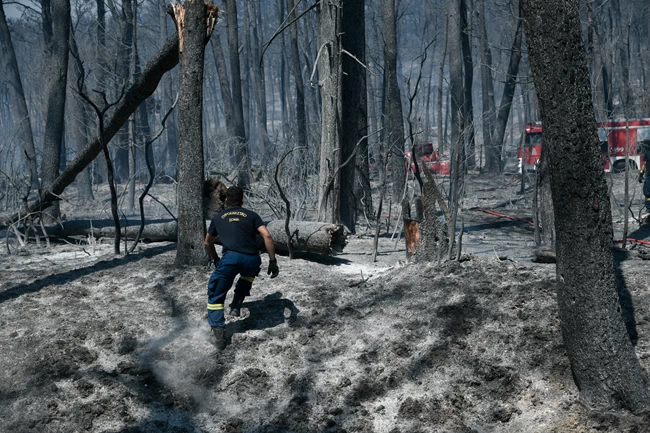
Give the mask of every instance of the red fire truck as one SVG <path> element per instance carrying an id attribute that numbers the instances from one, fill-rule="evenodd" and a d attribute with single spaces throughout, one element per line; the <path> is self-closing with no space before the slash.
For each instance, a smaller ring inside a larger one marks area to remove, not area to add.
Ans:
<path id="1" fill-rule="evenodd" d="M 448 158 L 443 159 L 440 155 L 439 150 L 433 148 L 433 143 L 419 143 L 415 145 L 416 147 L 416 155 L 418 159 L 419 170 L 421 171 L 427 169 L 432 172 L 438 174 L 450 174 L 450 162 Z M 412 161 L 410 171 L 415 173 L 415 165 Z M 411 156 L 411 152 L 405 152 L 406 157 L 410 160 Z"/>
<path id="2" fill-rule="evenodd" d="M 616 119 L 597 124 L 601 146 L 601 151 L 603 158 L 603 167 L 608 173 L 612 168 L 615 172 L 625 170 L 625 153 L 626 141 L 629 145 L 628 149 L 629 153 L 630 167 L 636 169 L 640 168 L 644 162 L 643 149 L 650 149 L 650 119 Z M 541 152 L 543 141 L 541 121 L 534 123 L 528 123 L 524 132 L 523 143 L 518 152 L 519 167 L 521 171 L 523 161 L 525 171 L 534 171 Z M 522 162 L 522 147 L 524 157 Z"/>

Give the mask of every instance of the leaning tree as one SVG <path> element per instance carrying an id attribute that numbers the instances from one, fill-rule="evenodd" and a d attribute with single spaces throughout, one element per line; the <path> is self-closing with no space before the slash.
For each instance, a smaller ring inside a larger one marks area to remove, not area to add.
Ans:
<path id="1" fill-rule="evenodd" d="M 551 171 L 551 186 L 555 217 L 557 265 L 557 295 L 562 332 L 574 379 L 583 402 L 588 406 L 600 409 L 611 408 L 625 408 L 637 413 L 650 411 L 650 392 L 647 374 L 638 361 L 623 322 L 617 297 L 613 253 L 613 228 L 608 191 L 600 160 L 600 150 L 593 107 L 590 81 L 581 33 L 578 0 L 522 0 L 530 61 L 544 125 L 545 146 Z"/>

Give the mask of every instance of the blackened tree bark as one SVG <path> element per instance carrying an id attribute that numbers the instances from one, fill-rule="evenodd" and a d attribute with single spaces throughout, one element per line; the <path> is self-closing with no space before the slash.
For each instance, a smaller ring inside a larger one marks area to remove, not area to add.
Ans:
<path id="1" fill-rule="evenodd" d="M 75 146 L 76 152 L 82 151 L 86 143 L 86 138 L 89 134 L 88 126 L 90 123 L 90 119 L 87 106 L 84 100 L 78 95 L 74 95 L 69 101 L 73 117 L 71 124 L 73 130 L 69 137 Z M 82 201 L 89 201 L 94 199 L 92 189 L 92 185 L 89 168 L 85 168 L 78 176 L 76 182 L 78 198 Z M 71 31 L 70 46 L 70 50 L 73 56 L 70 59 L 70 70 L 74 78 L 77 83 L 85 79 L 81 76 L 83 73 L 83 66 L 81 62 L 75 37 Z M 84 94 L 88 94 L 87 90 L 83 89 Z"/>
<path id="2" fill-rule="evenodd" d="M 500 151 L 497 155 L 492 148 L 492 137 L 496 120 L 496 111 L 494 93 L 494 85 L 492 71 L 492 53 L 488 38 L 486 27 L 485 4 L 486 0 L 480 0 L 480 7 L 478 19 L 477 21 L 481 47 L 481 85 L 483 112 L 482 120 L 483 130 L 483 146 L 485 153 L 485 171 L 494 173 L 498 172 L 501 165 L 499 161 Z"/>
<path id="3" fill-rule="evenodd" d="M 260 36 L 258 32 L 262 32 L 262 26 L 256 22 L 256 8 L 261 7 L 255 2 L 244 2 L 246 22 L 246 37 L 248 41 L 249 51 L 248 60 L 255 102 L 256 127 L 261 160 L 263 165 L 269 160 L 265 157 L 272 146 L 267 130 L 267 114 L 266 85 L 264 69 L 263 63 L 260 63 L 261 52 L 260 49 Z"/>
<path id="4" fill-rule="evenodd" d="M 30 116 L 28 111 L 15 53 L 2 2 L 0 2 L 0 48 L 4 54 L 2 57 L 6 63 L 3 68 L 6 72 L 6 79 L 9 85 L 12 104 L 16 121 L 16 129 L 26 156 L 30 170 L 30 184 L 32 189 L 40 190 L 40 185 L 38 177 L 36 154 Z"/>
<path id="5" fill-rule="evenodd" d="M 70 26 L 70 0 L 42 0 L 42 11 L 47 67 L 46 102 L 47 100 L 42 168 L 41 166 L 42 187 L 46 189 L 51 187 L 58 176 L 60 159 L 65 126 L 65 109 L 68 61 Z M 58 202 L 48 213 L 54 218 L 58 218 L 59 209 Z"/>
<path id="6" fill-rule="evenodd" d="M 384 86 L 386 134 L 385 132 L 387 150 L 391 155 L 391 173 L 393 182 L 392 201 L 396 203 L 400 203 L 406 180 L 406 171 L 404 155 L 404 118 L 397 72 L 397 26 L 395 4 L 395 0 L 381 0 L 382 22 L 382 31 L 384 39 L 384 55 L 385 81 Z"/>
<path id="7" fill-rule="evenodd" d="M 215 31 L 211 39 L 211 44 L 214 58 L 219 80 L 221 94 L 224 106 L 224 111 L 226 127 L 229 136 L 233 137 L 237 135 L 234 128 L 234 110 L 232 100 L 230 81 L 228 74 L 226 62 L 221 43 L 219 31 Z"/>
<path id="8" fill-rule="evenodd" d="M 516 8 L 516 29 L 511 51 L 511 55 L 500 105 L 498 111 L 494 133 L 491 140 L 491 145 L 490 149 L 493 153 L 490 157 L 499 162 L 497 167 L 499 174 L 502 169 L 501 157 L 505 134 L 516 87 L 516 79 L 518 74 L 519 66 L 522 54 L 521 51 L 522 31 L 522 21 L 521 8 L 518 0 Z"/>
<path id="9" fill-rule="evenodd" d="M 177 174 L 178 142 L 177 117 L 177 111 L 171 114 L 166 123 L 165 136 L 165 156 L 163 165 L 165 174 L 169 175 L 176 178 Z M 173 83 L 170 73 L 162 77 L 163 111 L 174 103 L 173 89 Z M 168 35 L 168 30 L 166 10 L 167 0 L 159 0 L 160 26 L 160 37 L 161 47 L 167 41 Z"/>
<path id="10" fill-rule="evenodd" d="M 356 148 L 356 164 L 350 163 L 341 169 L 341 221 L 354 234 L 357 217 L 358 199 L 355 195 L 357 183 L 363 187 L 360 193 L 368 197 L 370 193 L 368 158 L 368 144 L 367 139 L 362 139 L 367 133 L 367 104 L 366 69 L 359 62 L 365 63 L 365 0 L 348 0 L 343 3 L 341 23 L 343 35 L 342 40 L 342 47 L 346 52 L 342 57 L 342 132 L 341 143 L 342 161 L 346 161 Z M 359 171 L 359 182 L 355 182 L 355 173 Z M 362 140 L 357 149 L 355 145 Z"/>
<path id="11" fill-rule="evenodd" d="M 319 16 L 319 47 L 320 55 L 318 64 L 319 80 L 322 102 L 320 163 L 319 182 L 320 186 L 319 197 L 319 221 L 334 223 L 340 223 L 340 172 L 339 167 L 341 163 L 341 52 L 341 2 L 337 0 L 321 0 Z"/>
<path id="12" fill-rule="evenodd" d="M 128 86 L 131 73 L 130 68 L 132 55 L 133 35 L 134 30 L 133 25 L 133 19 L 132 0 L 121 0 L 121 8 L 119 9 L 111 2 L 107 3 L 111 6 L 111 11 L 117 18 L 119 24 L 120 36 L 119 43 L 116 44 L 116 74 L 117 80 L 115 85 L 118 89 L 124 86 Z M 114 169 L 117 184 L 129 180 L 129 125 L 127 124 L 121 129 L 116 138 L 115 143 Z"/>
<path id="13" fill-rule="evenodd" d="M 308 146 L 307 135 L 307 121 L 306 114 L 304 84 L 302 74 L 302 69 L 298 45 L 298 21 L 289 27 L 289 46 L 291 69 L 294 79 L 296 100 L 295 104 L 295 108 L 297 128 L 297 135 L 296 146 Z M 288 17 L 289 21 L 294 20 L 296 16 L 295 11 L 295 0 L 287 0 L 287 6 L 290 13 Z M 296 157 L 302 159 L 304 155 L 304 151 L 296 152 Z M 296 162 L 304 164 L 305 160 Z"/>
<path id="14" fill-rule="evenodd" d="M 575 382 L 585 405 L 601 409 L 625 408 L 637 413 L 650 411 L 650 393 L 648 377 L 637 359 L 622 319 L 617 295 L 612 244 L 613 232 L 609 197 L 601 164 L 599 142 L 595 122 L 590 83 L 580 27 L 579 0 L 522 0 L 532 72 L 539 99 L 544 127 L 545 146 L 551 168 L 551 187 L 555 212 L 558 304 L 562 331 Z"/>
<path id="15" fill-rule="evenodd" d="M 464 67 L 464 82 L 463 86 L 465 95 L 463 107 L 465 147 L 466 162 L 465 167 L 471 170 L 476 167 L 475 148 L 475 133 L 474 124 L 472 91 L 473 87 L 473 62 L 471 48 L 472 29 L 471 20 L 468 20 L 468 13 L 467 0 L 461 0 L 461 8 L 460 12 L 461 24 L 461 44 Z"/>
<path id="16" fill-rule="evenodd" d="M 96 78 L 97 84 L 96 88 L 100 94 L 106 90 L 106 77 L 108 69 L 107 64 L 106 37 L 105 33 L 106 21 L 105 17 L 106 11 L 104 0 L 96 0 L 96 15 L 95 32 L 96 42 L 95 61 L 97 65 Z M 95 161 L 94 175 L 95 174 L 93 181 L 97 183 L 101 183 L 107 179 L 107 166 L 105 158 L 97 158 Z M 101 97 L 97 93 L 96 98 L 96 105 L 102 105 Z"/>
<path id="17" fill-rule="evenodd" d="M 225 11 L 228 36 L 229 56 L 231 76 L 232 98 L 234 129 L 234 137 L 236 149 L 236 159 L 238 166 L 238 186 L 245 188 L 250 184 L 250 163 L 248 151 L 246 129 L 245 125 L 242 95 L 242 83 L 240 61 L 237 10 L 236 0 L 224 0 Z"/>
<path id="18" fill-rule="evenodd" d="M 445 60 L 447 56 L 448 40 L 448 32 L 449 20 L 445 19 L 445 38 L 442 55 L 440 61 L 437 92 L 437 125 L 438 147 L 440 154 L 444 153 L 445 148 L 446 134 L 443 128 L 443 93 L 444 71 Z"/>
<path id="19" fill-rule="evenodd" d="M 449 60 L 449 75 L 451 126 L 451 189 L 452 203 L 448 225 L 448 231 L 450 239 L 450 258 L 453 245 L 457 213 L 459 203 L 462 178 L 462 173 L 463 133 L 464 124 L 463 109 L 465 95 L 463 87 L 463 65 L 461 35 L 461 0 L 448 0 L 447 5 L 447 11 L 448 27 L 447 40 Z"/>
<path id="20" fill-rule="evenodd" d="M 203 201 L 204 167 L 202 126 L 203 110 L 204 39 L 207 32 L 206 24 L 207 10 L 203 0 L 186 0 L 182 6 L 175 7 L 184 9 L 184 14 L 176 17 L 178 32 L 183 35 L 179 58 L 180 68 L 179 95 L 179 142 L 177 199 L 178 203 L 178 240 L 175 265 L 199 265 L 207 263 L 207 256 L 203 244 L 206 229 L 203 211 Z M 184 25 L 179 26 L 181 19 Z"/>

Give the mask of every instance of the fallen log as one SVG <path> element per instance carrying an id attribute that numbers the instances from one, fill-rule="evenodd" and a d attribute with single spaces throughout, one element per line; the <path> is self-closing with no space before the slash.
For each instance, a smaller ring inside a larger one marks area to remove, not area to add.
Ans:
<path id="1" fill-rule="evenodd" d="M 337 254 L 342 252 L 347 243 L 348 230 L 342 225 L 316 222 L 300 221 L 294 221 L 289 224 L 292 235 L 292 246 L 297 251 L 317 253 L 327 255 Z M 94 221 L 88 220 L 75 220 L 64 222 L 56 226 L 52 226 L 46 229 L 48 235 L 58 237 L 72 237 L 115 238 L 115 229 L 111 221 L 107 220 Z M 175 221 L 159 220 L 147 223 L 140 238 L 146 242 L 161 242 L 166 241 L 177 242 L 177 225 Z M 276 220 L 267 223 L 267 227 L 273 239 L 277 250 L 281 252 L 288 252 L 287 243 L 287 238 L 284 228 L 284 221 Z M 139 229 L 139 221 L 134 220 L 123 227 L 127 239 L 134 239 Z M 262 238 L 258 236 L 258 245 L 263 252 L 264 244 Z"/>

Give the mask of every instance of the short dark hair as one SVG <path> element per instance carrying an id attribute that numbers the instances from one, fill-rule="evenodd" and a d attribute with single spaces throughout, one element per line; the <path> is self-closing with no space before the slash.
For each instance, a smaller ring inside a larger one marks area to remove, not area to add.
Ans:
<path id="1" fill-rule="evenodd" d="M 232 186 L 227 189 L 226 196 L 229 205 L 243 204 L 243 199 L 244 193 L 243 189 L 237 186 Z"/>

